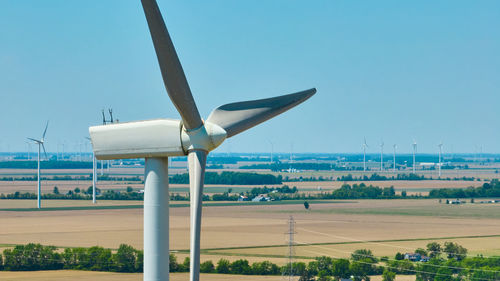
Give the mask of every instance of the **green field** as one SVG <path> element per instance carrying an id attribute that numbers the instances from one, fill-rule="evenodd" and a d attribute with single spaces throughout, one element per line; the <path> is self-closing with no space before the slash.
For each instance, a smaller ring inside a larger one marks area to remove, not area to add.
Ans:
<path id="1" fill-rule="evenodd" d="M 317 209 L 310 210 L 313 212 L 320 213 L 343 214 L 372 215 L 383 215 L 406 216 L 418 216 L 441 217 L 472 218 L 483 218 L 500 219 L 500 204 L 475 204 L 453 205 L 443 204 L 430 206 L 400 207 L 401 206 L 394 207 L 390 206 L 373 208 L 366 207 L 362 208 L 339 208 Z M 280 211 L 283 212 L 290 212 L 288 211 Z"/>
<path id="2" fill-rule="evenodd" d="M 88 202 L 90 201 L 78 200 L 53 200 L 55 201 L 62 202 L 60 206 L 44 207 L 40 209 L 32 207 L 35 200 L 22 200 L 26 202 L 26 207 L 0 208 L 0 211 L 20 211 L 24 212 L 31 211 L 45 211 L 84 210 L 96 210 L 119 209 L 134 209 L 143 208 L 143 204 L 130 204 L 128 200 L 114 201 L 115 202 L 123 202 L 123 205 L 102 205 L 78 206 L 73 205 L 74 202 Z M 246 201 L 248 202 L 238 202 L 234 201 L 226 202 L 213 202 L 211 201 L 203 203 L 204 207 L 240 206 L 249 206 L 272 205 L 303 205 L 304 200 L 286 200 L 282 201 L 256 202 Z M 311 204 L 321 204 L 342 203 L 346 203 L 343 201 L 321 200 L 307 200 Z M 170 203 L 170 208 L 190 207 L 187 201 L 180 203 L 177 201 Z M 6 201 L 15 201 L 13 200 L 3 200 Z M 44 202 L 51 201 L 49 200 L 44 200 Z M 131 202 L 137 202 L 136 200 Z M 20 200 L 14 200 L 17 201 L 22 201 Z"/>

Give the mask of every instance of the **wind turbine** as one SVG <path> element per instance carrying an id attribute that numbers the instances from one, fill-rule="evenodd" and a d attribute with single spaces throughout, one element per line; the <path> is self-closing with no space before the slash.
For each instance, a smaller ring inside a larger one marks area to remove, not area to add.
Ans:
<path id="1" fill-rule="evenodd" d="M 396 172 L 396 153 L 397 145 L 395 144 L 393 144 L 393 172 Z"/>
<path id="2" fill-rule="evenodd" d="M 412 145 L 413 149 L 413 173 L 416 173 L 416 165 L 415 160 L 416 162 L 416 158 L 415 154 L 416 156 L 417 146 L 417 142 L 414 140 Z"/>
<path id="3" fill-rule="evenodd" d="M 271 147 L 270 162 L 271 166 L 273 163 L 273 159 L 274 147 L 274 143 L 270 140 L 267 141 L 270 143 Z M 271 168 L 272 170 L 272 167 Z"/>
<path id="4" fill-rule="evenodd" d="M 96 167 L 96 159 L 94 151 L 92 151 L 92 198 L 93 204 L 96 204 L 96 178 L 97 174 Z M 86 139 L 90 141 L 92 143 L 90 138 L 86 137 Z"/>
<path id="5" fill-rule="evenodd" d="M 442 141 L 438 144 L 439 150 L 438 163 L 439 177 L 441 177 L 441 161 L 442 149 L 443 145 Z"/>
<path id="6" fill-rule="evenodd" d="M 39 140 L 32 138 L 26 138 L 38 144 L 38 152 L 37 165 L 38 163 L 37 170 L 37 208 L 40 209 L 41 207 L 41 186 L 40 167 L 40 157 L 41 149 L 42 147 L 45 155 L 45 159 L 47 156 L 46 151 L 44 146 L 45 136 L 47 131 L 48 125 L 48 120 L 47 122 L 44 131 L 42 135 L 42 138 Z"/>
<path id="7" fill-rule="evenodd" d="M 30 155 L 31 151 L 31 142 L 26 141 L 26 142 L 28 149 L 27 156 L 27 160 L 30 161 L 31 159 L 31 153 Z"/>
<path id="8" fill-rule="evenodd" d="M 188 155 L 190 189 L 190 281 L 198 281 L 200 268 L 200 239 L 203 187 L 207 154 L 220 145 L 223 141 L 263 122 L 303 102 L 317 91 L 312 89 L 292 94 L 265 99 L 232 103 L 221 106 L 212 111 L 206 121 L 202 120 L 192 95 L 181 65 L 157 4 L 155 0 L 141 0 L 144 10 L 158 60 L 162 76 L 168 94 L 183 120 L 161 119 L 123 123 L 119 123 L 90 127 L 89 130 L 96 158 L 100 160 L 131 158 L 145 158 L 144 231 L 144 280 L 168 280 L 169 265 L 169 203 L 168 180 L 168 157 Z"/>
<path id="9" fill-rule="evenodd" d="M 363 148 L 363 171 L 366 172 L 366 149 L 368 146 L 366 142 L 366 138 L 364 138 L 364 142 L 362 146 Z"/>
<path id="10" fill-rule="evenodd" d="M 380 167 L 380 171 L 383 171 L 383 151 L 384 143 L 382 140 L 380 146 L 381 150 L 381 154 Z"/>

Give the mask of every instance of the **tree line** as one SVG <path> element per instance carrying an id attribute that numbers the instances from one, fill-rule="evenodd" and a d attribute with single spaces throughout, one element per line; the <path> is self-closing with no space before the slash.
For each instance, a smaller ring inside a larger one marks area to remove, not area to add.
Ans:
<path id="1" fill-rule="evenodd" d="M 238 184 L 243 185 L 253 185 L 276 184 L 282 184 L 283 180 L 282 175 L 275 176 L 271 174 L 246 173 L 242 172 L 237 172 L 225 171 L 220 173 L 214 172 L 206 172 L 204 184 L 219 184 L 234 185 Z M 185 173 L 183 174 L 177 174 L 169 177 L 169 182 L 176 184 L 189 184 L 189 174 Z"/>
<path id="2" fill-rule="evenodd" d="M 280 184 L 284 181 L 281 175 L 276 176 L 271 174 L 265 174 L 242 172 L 225 171 L 220 173 L 214 172 L 207 172 L 205 175 L 205 184 L 248 185 Z M 120 177 L 107 175 L 98 175 L 97 180 L 100 181 L 114 181 L 137 182 L 144 183 L 143 177 L 137 176 Z M 92 175 L 84 176 L 74 176 L 66 175 L 64 176 L 59 176 L 41 177 L 42 180 L 66 181 L 77 180 L 92 180 Z M 177 174 L 169 176 L 169 182 L 176 184 L 189 184 L 189 173 L 184 173 L 182 174 Z M 36 181 L 38 176 L 29 176 L 27 177 L 4 177 L 0 178 L 0 181 Z"/>
<path id="3" fill-rule="evenodd" d="M 434 189 L 429 192 L 429 197 L 436 198 L 467 198 L 496 197 L 500 197 L 500 183 L 498 179 L 494 179 L 489 183 L 485 183 L 481 186 L 477 187 L 457 188 L 448 188 Z"/>
<path id="4" fill-rule="evenodd" d="M 500 257 L 467 256 L 467 249 L 453 242 L 445 242 L 443 246 L 436 242 L 428 243 L 426 249 L 418 248 L 413 252 L 430 258 L 424 261 L 410 261 L 401 253 L 397 253 L 393 259 L 386 257 L 376 258 L 370 249 L 359 249 L 353 252 L 349 258 L 334 258 L 326 256 L 319 256 L 307 263 L 303 262 L 296 262 L 280 266 L 268 261 L 255 262 L 251 264 L 245 259 L 239 259 L 232 262 L 222 257 L 216 264 L 209 260 L 202 263 L 199 270 L 203 273 L 236 274 L 243 275 L 290 275 L 299 276 L 299 281 L 328 281 L 352 278 L 355 281 L 369 281 L 371 275 L 382 275 L 384 281 L 394 281 L 396 274 L 416 275 L 416 281 L 433 281 L 500 280 Z M 123 244 L 115 251 L 96 246 L 88 248 L 67 248 L 62 251 L 53 246 L 46 246 L 31 243 L 26 245 L 18 245 L 11 249 L 5 249 L 0 257 L 0 270 L 15 271 L 55 270 L 65 269 L 99 271 L 126 272 L 143 272 L 143 251 L 135 249 L 128 245 Z M 189 257 L 185 258 L 183 262 L 178 262 L 175 255 L 170 254 L 169 272 L 189 272 Z"/>
<path id="5" fill-rule="evenodd" d="M 500 183 L 498 179 L 494 179 L 489 183 L 485 183 L 479 187 L 457 188 L 445 188 L 432 190 L 425 196 L 420 194 L 408 195 L 404 189 L 400 194 L 396 194 L 394 186 L 386 187 L 382 187 L 370 185 L 366 185 L 365 183 L 353 184 L 344 183 L 340 188 L 331 192 L 311 193 L 298 193 L 297 187 L 290 187 L 286 184 L 281 187 L 257 187 L 253 188 L 249 191 L 237 193 L 231 193 L 233 188 L 229 188 L 226 192 L 209 195 L 207 194 L 203 195 L 203 201 L 237 201 L 241 195 L 245 195 L 249 197 L 254 197 L 260 194 L 267 194 L 274 200 L 303 200 L 326 199 L 390 199 L 413 198 L 477 198 L 500 197 Z M 144 194 L 137 192 L 130 186 L 124 191 L 107 190 L 101 193 L 99 189 L 97 199 L 102 200 L 143 200 Z M 81 190 L 78 188 L 69 191 L 65 194 L 60 194 L 57 187 L 54 187 L 53 193 L 42 194 L 42 199 L 58 199 L 89 200 L 92 194 L 92 186 L 85 190 Z M 0 194 L 0 199 L 36 199 L 36 193 L 27 193 L 16 192 L 9 194 Z M 189 201 L 189 194 L 185 195 L 171 193 L 170 198 L 174 201 Z"/>

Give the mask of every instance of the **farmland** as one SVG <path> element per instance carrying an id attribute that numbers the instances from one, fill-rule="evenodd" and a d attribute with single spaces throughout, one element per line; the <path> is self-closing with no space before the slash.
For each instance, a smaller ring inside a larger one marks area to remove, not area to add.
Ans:
<path id="1" fill-rule="evenodd" d="M 372 250 L 375 256 L 393 258 L 397 252 L 410 252 L 431 242 L 455 242 L 467 248 L 471 257 L 476 255 L 493 256 L 500 255 L 500 204 L 479 204 L 480 198 L 473 204 L 449 205 L 436 199 L 393 199 L 389 200 L 309 200 L 310 210 L 305 210 L 303 201 L 249 202 L 206 202 L 203 212 L 201 262 L 211 260 L 215 263 L 222 258 L 233 261 L 243 258 L 250 262 L 269 261 L 282 266 L 287 262 L 286 234 L 288 217 L 292 215 L 296 222 L 295 250 L 296 260 L 308 262 L 318 256 L 325 255 L 336 258 L 349 258 L 353 250 L 365 248 Z M 142 201 L 124 200 L 99 200 L 96 206 L 88 200 L 43 200 L 42 205 L 45 209 L 35 210 L 35 200 L 0 200 L 0 251 L 18 244 L 38 243 L 60 247 L 90 247 L 96 245 L 116 250 L 123 242 L 139 249 L 143 248 L 143 216 Z M 64 271 L 49 272 L 26 273 L 2 272 L 0 280 L 68 280 L 140 280 L 143 275 L 94 272 Z M 189 255 L 189 210 L 187 201 L 172 201 L 170 212 L 170 246 L 180 263 Z M 391 180 L 364 182 L 382 187 L 394 186 L 397 194 L 404 190 L 411 194 L 426 194 L 435 188 L 462 188 L 482 185 L 485 181 L 457 180 L 433 180 L 411 181 Z M 282 183 L 297 187 L 299 193 L 311 194 L 336 190 L 345 182 L 339 181 L 299 181 L 295 180 Z M 43 193 L 51 193 L 54 185 L 63 193 L 78 187 L 83 190 L 92 184 L 87 180 L 49 180 L 42 183 Z M 36 181 L 0 181 L 0 194 L 18 191 L 34 192 Z M 98 183 L 99 189 L 121 191 L 130 186 L 136 191 L 142 188 L 142 183 L 135 181 L 102 181 Z M 260 185 L 207 185 L 204 192 L 208 194 L 227 192 L 230 188 L 233 194 L 247 191 Z M 348 174 L 343 172 L 304 172 L 296 174 L 282 173 L 283 177 L 291 175 L 336 177 Z M 117 168 L 111 170 L 110 176 L 138 176 L 142 171 L 138 168 L 130 169 Z M 55 175 L 85 175 L 89 170 L 57 170 L 49 171 Z M 189 187 L 185 184 L 171 184 L 170 193 L 187 194 Z M 204 274 L 202 280 L 230 280 L 231 275 Z M 278 277 L 238 276 L 238 280 L 282 280 Z M 175 273 L 172 280 L 187 280 L 187 275 Z M 414 280 L 414 276 L 399 276 L 397 280 Z M 11 174 L 28 174 L 20 171 L 7 171 Z M 362 181 L 349 181 L 348 184 L 358 184 Z M 494 178 L 495 173 L 487 173 Z"/>
<path id="2" fill-rule="evenodd" d="M 232 259 L 244 257 L 252 261 L 270 260 L 282 265 L 285 261 L 286 253 L 285 241 L 286 221 L 290 214 L 296 219 L 297 254 L 302 260 L 325 254 L 336 257 L 347 257 L 354 249 L 371 248 L 376 256 L 393 256 L 397 252 L 411 251 L 416 247 L 423 247 L 431 241 L 453 241 L 468 247 L 471 254 L 498 255 L 500 242 L 499 206 L 494 204 L 467 204 L 458 206 L 441 204 L 436 200 L 350 200 L 319 204 L 311 203 L 311 211 L 305 211 L 302 204 L 276 205 L 211 206 L 204 208 L 202 247 L 202 260 L 217 260 L 222 257 Z M 3 247 L 34 242 L 62 247 L 92 246 L 96 245 L 115 249 L 123 242 L 142 249 L 142 208 L 135 209 L 73 210 L 22 212 L 0 211 L 0 240 Z M 171 208 L 171 249 L 176 252 L 181 260 L 186 256 L 189 245 L 189 209 L 185 207 Z M 116 202 L 102 202 L 102 204 L 116 204 Z M 63 200 L 77 203 L 82 201 Z M 53 202 L 60 205 L 65 202 Z"/>
<path id="3" fill-rule="evenodd" d="M 417 194 L 426 195 L 430 190 L 438 188 L 465 188 L 471 186 L 479 186 L 484 183 L 484 179 L 496 178 L 500 175 L 491 170 L 487 171 L 480 171 L 476 173 L 466 170 L 458 171 L 444 171 L 442 179 L 450 178 L 455 180 L 437 180 L 437 175 L 430 173 L 421 173 L 427 177 L 433 177 L 433 180 L 406 181 L 398 180 L 374 181 L 351 181 L 350 184 L 358 184 L 363 182 L 384 187 L 394 186 L 396 192 L 407 191 L 408 195 Z M 327 192 L 339 188 L 344 183 L 335 179 L 350 174 L 356 177 L 362 176 L 363 173 L 352 171 L 348 172 L 334 171 L 329 172 L 317 171 L 313 172 L 307 171 L 299 173 L 269 172 L 247 170 L 243 172 L 250 172 L 269 173 L 294 180 L 282 183 L 291 186 L 297 186 L 300 193 L 312 193 Z M 56 169 L 43 171 L 44 177 L 73 177 L 73 180 L 42 180 L 42 193 L 52 193 L 56 185 L 61 193 L 65 193 L 76 188 L 85 190 L 92 185 L 90 178 L 86 180 L 78 179 L 83 176 L 88 177 L 92 172 L 87 169 Z M 15 180 L 24 177 L 32 177 L 36 174 L 36 170 L 26 169 L 0 169 L 0 177 L 14 178 L 14 181 L 0 181 L 0 193 L 28 192 L 35 193 L 36 181 L 32 180 Z M 105 174 L 114 177 L 124 177 L 124 181 L 117 181 L 107 180 L 98 182 L 98 188 L 102 190 L 123 190 L 129 186 L 137 190 L 144 188 L 140 180 L 126 180 L 138 177 L 142 178 L 143 168 L 113 168 Z M 254 187 L 261 187 L 265 185 L 239 185 L 207 184 L 204 191 L 208 194 L 221 193 L 231 189 L 236 193 L 245 192 Z M 170 192 L 186 195 L 189 190 L 188 184 L 170 184 Z M 306 178 L 313 177 L 333 178 L 333 181 L 299 181 L 300 177 Z M 481 181 L 463 180 L 454 178 L 471 177 L 476 177 L 481 176 Z M 171 169 L 169 173 L 186 173 L 186 169 Z M 391 178 L 395 174 L 391 172 L 385 172 L 380 174 Z M 281 186 L 272 184 L 266 186 Z"/>

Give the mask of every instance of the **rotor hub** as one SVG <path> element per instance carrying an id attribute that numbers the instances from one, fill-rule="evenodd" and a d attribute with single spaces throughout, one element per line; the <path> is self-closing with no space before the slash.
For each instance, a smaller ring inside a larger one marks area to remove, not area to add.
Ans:
<path id="1" fill-rule="evenodd" d="M 209 122 L 205 122 L 202 126 L 194 130 L 186 130 L 184 125 L 181 134 L 181 140 L 182 146 L 185 152 L 188 152 L 194 150 L 203 150 L 208 152 L 218 147 L 227 137 L 227 133 L 224 129 L 217 125 Z"/>

